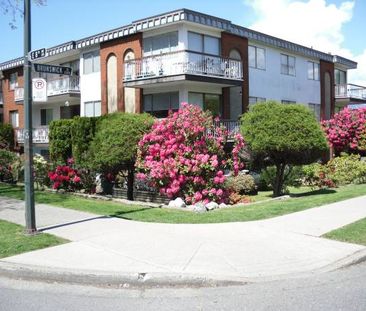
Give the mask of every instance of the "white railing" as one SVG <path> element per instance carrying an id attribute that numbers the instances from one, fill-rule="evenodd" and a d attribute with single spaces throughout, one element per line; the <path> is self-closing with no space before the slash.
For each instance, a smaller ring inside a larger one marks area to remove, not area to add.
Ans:
<path id="1" fill-rule="evenodd" d="M 49 136 L 49 130 L 48 126 L 43 126 L 41 127 L 33 128 L 33 143 L 42 143 L 46 144 L 49 143 L 49 139 L 48 134 Z M 18 143 L 24 143 L 24 141 L 25 129 L 19 128 L 17 129 L 15 129 L 16 137 L 16 139 Z"/>
<path id="2" fill-rule="evenodd" d="M 180 51 L 171 53 L 145 57 L 141 59 L 132 60 L 125 62 L 124 81 L 127 81 L 183 74 L 187 74 L 200 75 L 223 78 L 227 79 L 242 80 L 243 76 L 241 61 L 198 53 L 186 51 Z"/>
<path id="3" fill-rule="evenodd" d="M 226 137 L 227 141 L 233 141 L 235 137 L 236 134 L 240 133 L 240 121 L 232 120 L 221 120 L 217 121 L 214 121 L 214 131 L 213 136 L 217 136 L 217 132 L 216 129 L 220 128 L 225 130 L 226 132 Z M 212 134 L 210 130 L 208 133 L 211 134 Z"/>
<path id="4" fill-rule="evenodd" d="M 76 93 L 80 92 L 79 81 L 79 77 L 74 76 L 72 77 L 66 77 L 50 80 L 47 81 L 47 95 L 50 96 L 63 94 L 68 93 Z"/>
<path id="5" fill-rule="evenodd" d="M 362 100 L 366 99 L 366 87 L 352 84 L 339 84 L 335 85 L 335 97 L 338 98 L 349 98 L 362 99 Z"/>
<path id="6" fill-rule="evenodd" d="M 80 93 L 79 81 L 79 77 L 67 77 L 59 78 L 47 81 L 47 96 L 52 96 L 65 94 L 72 93 Z M 14 91 L 15 97 L 15 101 L 23 101 L 24 97 L 24 88 L 22 87 L 16 87 Z"/>
<path id="7" fill-rule="evenodd" d="M 14 100 L 17 101 L 23 101 L 24 97 L 24 88 L 20 87 L 16 87 L 14 90 Z"/>

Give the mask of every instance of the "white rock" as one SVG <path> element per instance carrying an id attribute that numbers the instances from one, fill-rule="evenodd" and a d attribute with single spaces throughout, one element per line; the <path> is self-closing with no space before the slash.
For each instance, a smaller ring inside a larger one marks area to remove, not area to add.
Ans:
<path id="1" fill-rule="evenodd" d="M 202 213 L 207 211 L 207 210 L 204 204 L 199 202 L 195 204 L 194 207 L 194 211 L 198 213 Z"/>
<path id="2" fill-rule="evenodd" d="M 224 203 L 220 203 L 219 206 L 219 208 L 227 208 L 228 206 L 228 205 Z"/>
<path id="3" fill-rule="evenodd" d="M 220 206 L 215 202 L 210 202 L 205 205 L 205 206 L 207 210 L 211 210 L 216 209 Z"/>
<path id="4" fill-rule="evenodd" d="M 168 207 L 173 208 L 184 208 L 186 205 L 182 198 L 179 197 L 174 200 L 171 200 L 168 205 Z"/>

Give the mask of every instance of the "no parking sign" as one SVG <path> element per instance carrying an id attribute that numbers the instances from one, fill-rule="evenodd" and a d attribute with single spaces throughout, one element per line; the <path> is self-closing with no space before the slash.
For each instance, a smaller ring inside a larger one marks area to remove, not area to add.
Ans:
<path id="1" fill-rule="evenodd" d="M 47 83 L 45 79 L 41 78 L 35 78 L 33 79 L 32 80 L 32 89 L 33 101 L 38 102 L 47 102 Z"/>

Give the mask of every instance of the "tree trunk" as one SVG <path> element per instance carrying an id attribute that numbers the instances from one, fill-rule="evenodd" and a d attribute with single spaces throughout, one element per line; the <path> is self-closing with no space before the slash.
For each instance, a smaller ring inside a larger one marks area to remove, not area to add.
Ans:
<path id="1" fill-rule="evenodd" d="M 132 165 L 132 166 L 128 168 L 127 186 L 127 199 L 130 200 L 134 200 L 133 196 L 134 188 L 134 175 L 135 171 L 134 169 L 134 165 Z"/>
<path id="2" fill-rule="evenodd" d="M 286 165 L 284 164 L 278 163 L 280 164 L 276 164 L 276 174 L 275 183 L 273 186 L 273 196 L 276 197 L 281 196 L 282 194 L 284 179 L 284 172 Z"/>

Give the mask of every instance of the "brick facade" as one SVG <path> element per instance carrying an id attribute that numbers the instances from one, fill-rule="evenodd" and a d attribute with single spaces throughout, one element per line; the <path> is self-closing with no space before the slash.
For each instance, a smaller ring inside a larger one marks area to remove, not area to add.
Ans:
<path id="1" fill-rule="evenodd" d="M 334 63 L 329 62 L 320 60 L 320 78 L 321 100 L 321 106 L 320 113 L 321 119 L 326 119 L 326 91 L 325 74 L 329 72 L 330 80 L 330 116 L 331 118 L 334 114 L 335 108 L 335 88 L 334 67 Z"/>
<path id="2" fill-rule="evenodd" d="M 141 58 L 142 56 L 142 33 L 138 33 L 133 35 L 104 43 L 101 43 L 100 50 L 101 74 L 101 104 L 102 114 L 108 113 L 107 78 L 107 60 L 110 55 L 115 55 L 117 59 L 117 103 L 118 111 L 125 111 L 124 98 L 123 75 L 124 77 L 124 57 L 127 52 L 133 50 L 136 59 Z M 142 89 L 136 89 L 136 95 L 135 112 L 139 114 L 142 110 Z"/>
<path id="3" fill-rule="evenodd" d="M 16 109 L 19 113 L 19 127 L 22 128 L 24 127 L 24 110 L 23 101 L 16 103 L 15 100 L 15 91 L 10 89 L 10 75 L 13 73 L 17 73 L 18 75 L 17 79 L 18 87 L 23 87 L 24 83 L 23 74 L 23 67 L 16 67 L 18 68 L 11 69 L 3 72 L 4 76 L 4 80 L 2 81 L 3 95 L 3 113 L 4 123 L 10 123 L 10 111 L 15 111 Z"/>
<path id="4" fill-rule="evenodd" d="M 248 58 L 248 39 L 235 35 L 226 32 L 222 32 L 221 37 L 221 49 L 222 57 L 229 58 L 231 50 L 236 50 L 240 53 L 243 69 L 242 100 L 242 110 L 243 112 L 247 111 L 249 104 L 249 81 Z M 225 119 L 229 118 L 230 114 L 230 88 L 223 88 L 223 118 Z"/>

